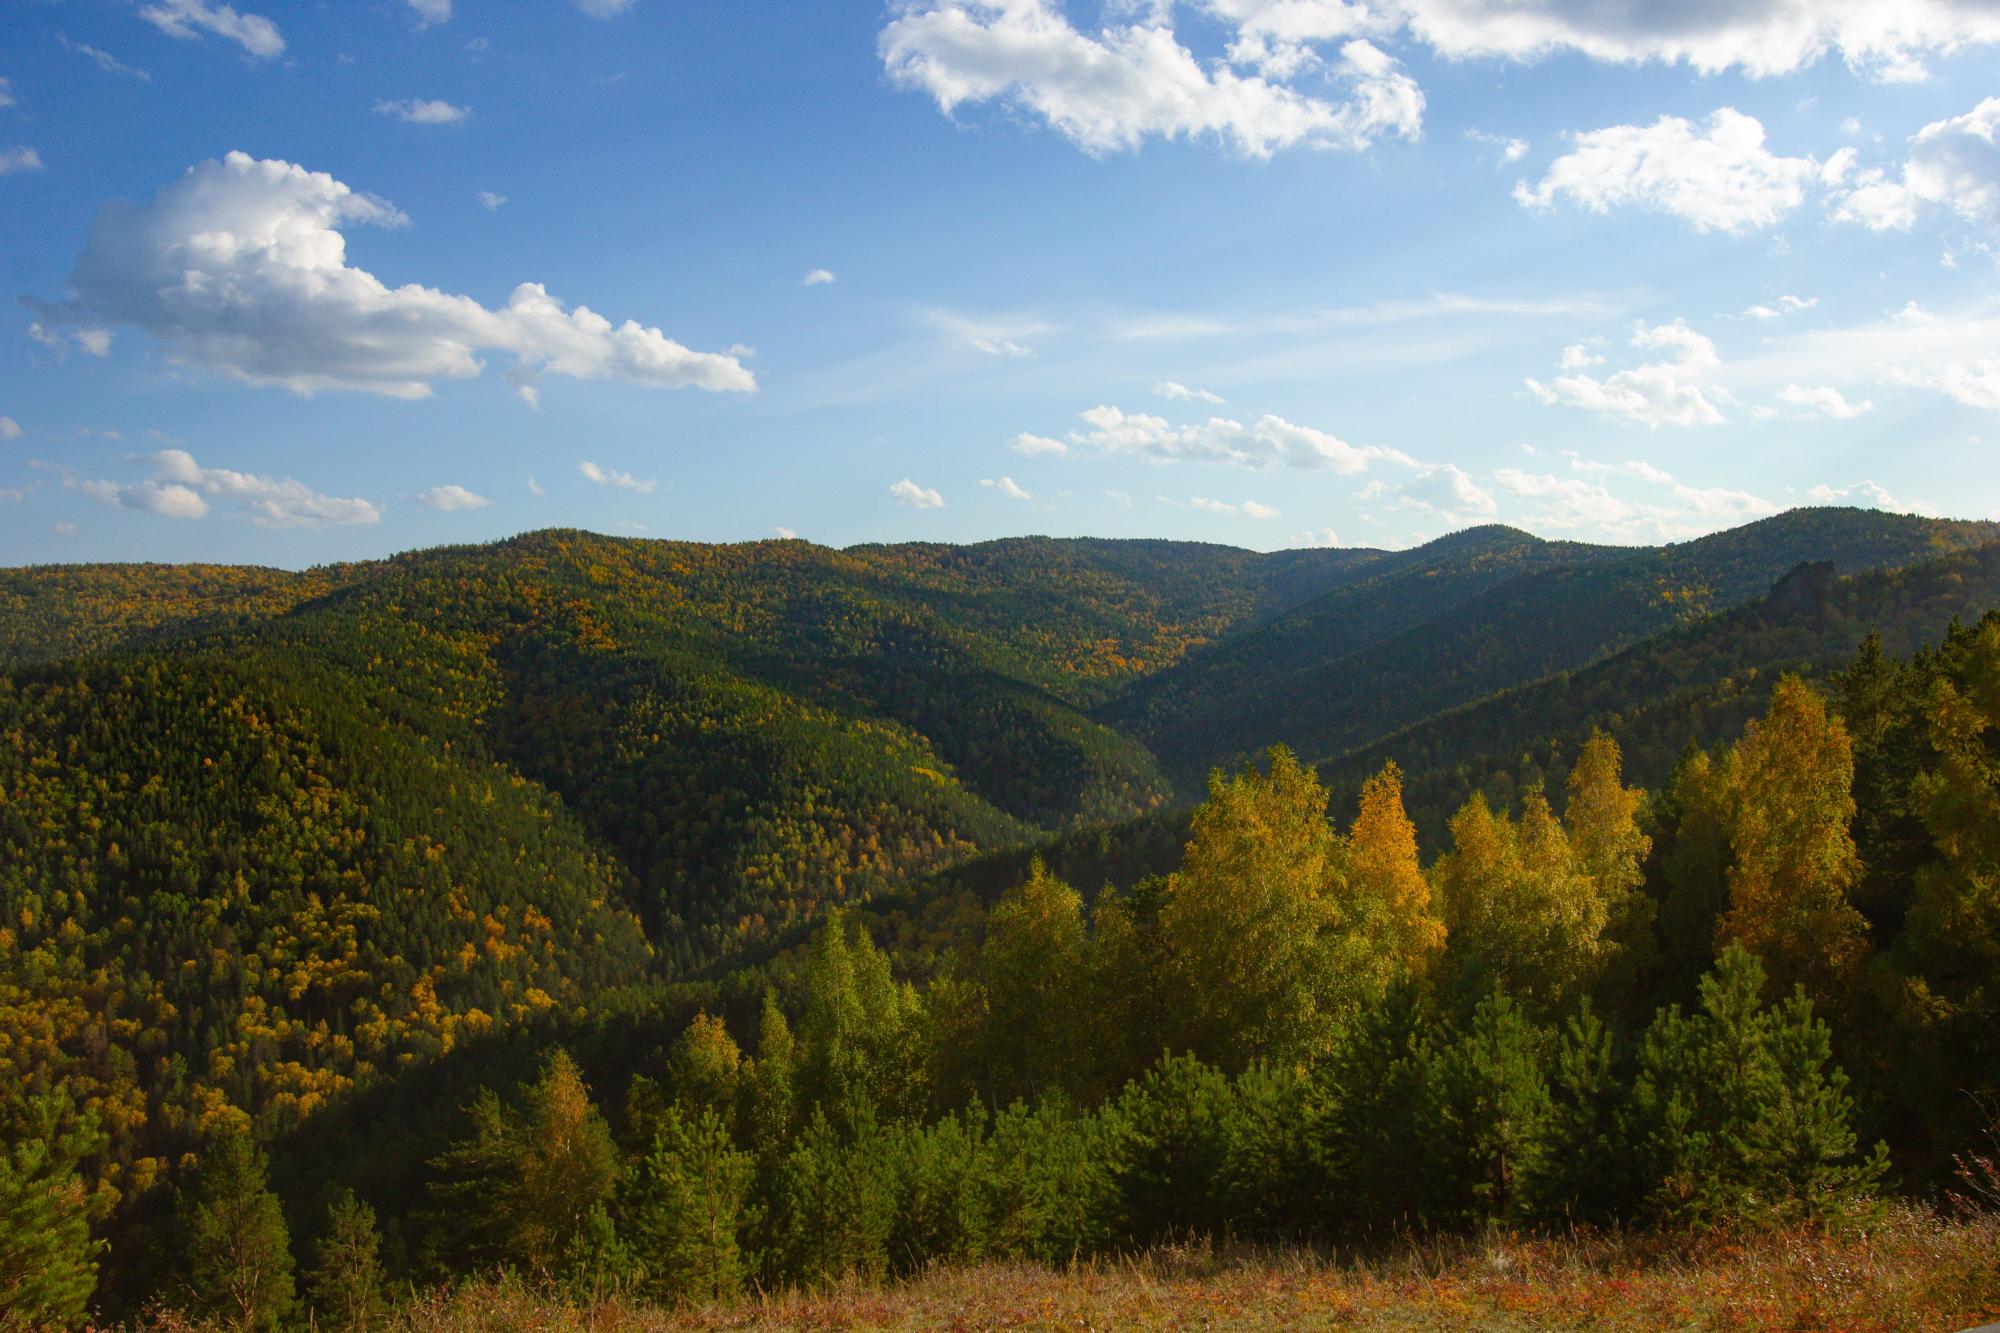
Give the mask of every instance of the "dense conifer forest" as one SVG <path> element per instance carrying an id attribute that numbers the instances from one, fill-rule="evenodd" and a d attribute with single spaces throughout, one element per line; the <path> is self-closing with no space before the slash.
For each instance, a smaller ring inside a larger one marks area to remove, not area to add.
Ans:
<path id="1" fill-rule="evenodd" d="M 2000 1127 L 2000 526 L 1814 508 L 1664 549 L 1591 547 L 1478 528 L 1408 551 L 1251 552 L 1185 543 L 1045 540 L 829 550 L 793 540 L 718 547 L 553 532 L 305 572 L 182 566 L 46 566 L 0 574 L 0 1329 L 114 1320 L 358 1329 L 437 1312 L 463 1282 L 556 1298 L 706 1308 L 996 1262 L 1055 1272 L 1184 1244 L 1294 1246 L 1365 1256 L 1414 1238 L 1568 1238 L 1934 1235 L 1959 1313 L 1997 1313 Z"/>

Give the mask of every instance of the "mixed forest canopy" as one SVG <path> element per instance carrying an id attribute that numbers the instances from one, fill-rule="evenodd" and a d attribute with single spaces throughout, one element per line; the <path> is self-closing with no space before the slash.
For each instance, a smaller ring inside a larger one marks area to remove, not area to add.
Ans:
<path id="1" fill-rule="evenodd" d="M 164 565 L 0 571 L 0 1326 L 175 1305 L 238 1327 L 370 1323 L 394 1289 L 501 1270 L 676 1302 L 1001 1256 L 1061 1262 L 1186 1234 L 1359 1243 L 1416 1228 L 1865 1226 L 1896 1193 L 1940 1199 L 1984 1149 L 2000 1078 L 2000 527 L 1848 510 L 1806 510 L 1663 549 L 1577 546 L 1487 527 L 1405 551 L 1250 552 L 1184 543 L 1025 539 L 966 547 L 703 546 L 552 532 L 303 573 Z"/>

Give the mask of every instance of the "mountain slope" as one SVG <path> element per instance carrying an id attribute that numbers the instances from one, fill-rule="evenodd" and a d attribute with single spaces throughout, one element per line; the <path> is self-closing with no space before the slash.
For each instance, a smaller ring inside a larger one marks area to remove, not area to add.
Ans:
<path id="1" fill-rule="evenodd" d="M 1830 561 L 1843 571 L 1895 566 L 2000 536 L 2000 527 L 1842 509 L 1800 510 L 1678 546 L 1631 551 L 1507 543 L 1496 563 L 1497 530 L 1465 554 L 1448 550 L 1434 563 L 1413 564 L 1379 583 L 1351 583 L 1195 658 L 1169 678 L 1142 682 L 1102 716 L 1129 718 L 1184 791 L 1215 764 L 1231 764 L 1277 740 L 1311 756 L 1340 753 L 1501 689 L 1581 666 L 1623 646 L 1759 596 L 1791 567 L 1808 559 Z M 1201 682 L 1162 717 L 1152 703 L 1183 678 Z"/>
<path id="2" fill-rule="evenodd" d="M 1391 758 L 1404 767 L 1411 811 L 1427 834 L 1438 835 L 1451 805 L 1479 786 L 1503 802 L 1525 781 L 1561 777 L 1569 756 L 1595 727 L 1621 741 L 1630 780 L 1649 787 L 1662 781 L 1688 741 L 1711 745 L 1763 709 L 1773 680 L 1785 670 L 1819 675 L 1845 666 L 1868 633 L 1880 635 L 1885 653 L 1901 657 L 1940 640 L 1954 620 L 1969 624 L 2000 605 L 2000 542 L 1905 566 L 1837 577 L 1829 563 L 1799 566 L 1757 601 L 1646 640 L 1577 672 L 1562 672 L 1437 716 L 1321 764 L 1337 784 L 1353 784 Z"/>

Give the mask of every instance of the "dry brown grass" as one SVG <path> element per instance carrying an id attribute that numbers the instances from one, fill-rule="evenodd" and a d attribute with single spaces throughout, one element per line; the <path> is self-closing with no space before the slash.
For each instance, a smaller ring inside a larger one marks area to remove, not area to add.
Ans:
<path id="1" fill-rule="evenodd" d="M 401 1333 L 484 1333 L 489 1330 L 590 1330 L 594 1333 L 677 1333 L 696 1330 L 1250 1329 L 1455 1330 L 1712 1330 L 1802 1333 L 1943 1333 L 2000 1318 L 2000 1216 L 1948 1221 L 1914 1208 L 1901 1208 L 1871 1235 L 1838 1238 L 1795 1231 L 1744 1239 L 1512 1238 L 1411 1245 L 1392 1258 L 1352 1263 L 1305 1251 L 1216 1252 L 1206 1247 L 1171 1248 L 1064 1269 L 997 1263 L 941 1270 L 903 1282 L 756 1297 L 729 1308 L 662 1310 L 615 1299 L 581 1303 L 508 1282 L 424 1295 L 398 1315 Z"/>

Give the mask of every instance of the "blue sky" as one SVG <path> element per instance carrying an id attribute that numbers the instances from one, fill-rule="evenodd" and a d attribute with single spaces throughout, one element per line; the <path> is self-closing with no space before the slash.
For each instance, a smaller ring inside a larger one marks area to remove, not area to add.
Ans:
<path id="1" fill-rule="evenodd" d="M 1172 536 L 1253 546 L 1405 545 L 1472 522 L 1508 521 L 1552 537 L 1634 542 L 1678 539 L 1814 501 L 2000 518 L 2000 328 L 1993 243 L 2000 218 L 2000 15 L 1972 0 L 1750 0 L 1726 6 L 1503 0 L 915 0 L 876 4 L 542 0 L 221 5 L 201 0 L 18 0 L 0 33 L 0 266 L 14 296 L 0 334 L 0 561 L 199 558 L 297 566 L 558 525 L 703 540 L 972 540 L 1023 533 Z"/>

